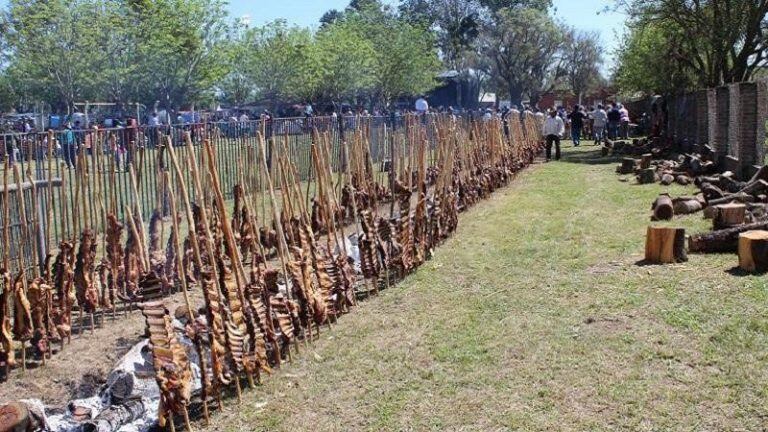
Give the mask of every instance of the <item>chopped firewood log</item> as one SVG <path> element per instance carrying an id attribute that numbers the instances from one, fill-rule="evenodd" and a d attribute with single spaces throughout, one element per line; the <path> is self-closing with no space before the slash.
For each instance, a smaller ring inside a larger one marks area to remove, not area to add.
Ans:
<path id="1" fill-rule="evenodd" d="M 652 205 L 653 215 L 653 220 L 671 220 L 674 215 L 674 211 L 673 204 L 672 200 L 668 194 L 661 194 L 654 202 Z"/>
<path id="2" fill-rule="evenodd" d="M 685 249 L 685 230 L 681 228 L 655 227 L 649 226 L 647 230 L 645 253 L 645 259 L 646 263 L 659 264 L 677 263 L 687 261 L 687 257 Z"/>
<path id="3" fill-rule="evenodd" d="M 641 170 L 638 172 L 637 179 L 639 184 L 649 184 L 657 182 L 658 177 L 655 169 L 651 168 L 647 169 Z"/>
<path id="4" fill-rule="evenodd" d="M 743 224 L 745 220 L 746 208 L 746 204 L 734 203 L 724 204 L 714 206 L 713 228 L 716 230 L 727 228 Z"/>
<path id="5" fill-rule="evenodd" d="M 768 230 L 768 220 L 739 226 L 731 228 L 692 235 L 689 239 L 689 251 L 693 253 L 722 253 L 729 252 L 733 253 L 737 252 L 739 234 L 752 230 Z"/>
<path id="6" fill-rule="evenodd" d="M 622 174 L 632 174 L 635 170 L 636 164 L 636 160 L 633 158 L 623 158 L 622 163 L 617 169 L 617 173 Z"/>
<path id="7" fill-rule="evenodd" d="M 768 183 L 768 165 L 763 165 L 751 178 L 747 183 L 751 184 L 756 182 L 759 180 L 767 181 Z"/>
<path id="8" fill-rule="evenodd" d="M 721 198 L 708 200 L 708 206 L 714 206 L 733 202 L 744 203 L 750 203 L 755 201 L 755 197 L 751 195 L 744 193 L 738 192 L 740 193 L 728 194 Z"/>
<path id="9" fill-rule="evenodd" d="M 751 195 L 756 196 L 767 191 L 768 191 L 768 182 L 759 178 L 758 180 L 749 183 L 745 186 L 738 192 L 745 193 Z"/>
<path id="10" fill-rule="evenodd" d="M 692 181 L 691 178 L 686 175 L 679 175 L 675 177 L 675 182 L 681 185 L 685 186 L 691 184 Z"/>
<path id="11" fill-rule="evenodd" d="M 666 186 L 671 185 L 674 181 L 675 179 L 673 175 L 665 173 L 661 175 L 660 182 L 661 184 Z"/>
<path id="12" fill-rule="evenodd" d="M 641 154 L 640 165 L 640 169 L 647 169 L 651 167 L 651 163 L 653 158 L 653 156 L 651 153 Z"/>
<path id="13" fill-rule="evenodd" d="M 0 430 L 12 432 L 26 432 L 36 430 L 32 427 L 29 410 L 26 405 L 20 402 L 13 402 L 0 406 Z"/>
<path id="14" fill-rule="evenodd" d="M 694 199 L 689 199 L 685 200 L 674 200 L 673 205 L 674 215 L 685 215 L 694 213 L 703 209 L 702 204 L 698 200 Z"/>
<path id="15" fill-rule="evenodd" d="M 117 432 L 125 425 L 131 423 L 144 417 L 146 409 L 142 399 L 131 399 L 118 404 L 111 405 L 102 411 L 92 420 L 87 420 L 81 423 L 82 432 Z"/>
<path id="16" fill-rule="evenodd" d="M 742 233 L 739 236 L 738 248 L 739 266 L 742 270 L 749 272 L 764 272 L 768 271 L 768 231 L 762 230 L 755 230 Z"/>

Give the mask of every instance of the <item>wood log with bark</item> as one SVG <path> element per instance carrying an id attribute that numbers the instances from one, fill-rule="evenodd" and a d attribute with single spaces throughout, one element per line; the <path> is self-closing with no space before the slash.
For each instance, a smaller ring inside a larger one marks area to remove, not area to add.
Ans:
<path id="1" fill-rule="evenodd" d="M 739 234 L 738 247 L 739 267 L 743 270 L 749 272 L 766 272 L 768 269 L 768 231 L 762 230 L 753 230 Z"/>
<path id="2" fill-rule="evenodd" d="M 673 204 L 671 197 L 667 194 L 661 194 L 654 202 L 652 205 L 653 214 L 652 219 L 655 220 L 671 220 L 675 214 Z"/>
<path id="3" fill-rule="evenodd" d="M 730 203 L 728 204 L 723 204 L 714 206 L 713 226 L 715 230 L 727 228 L 743 224 L 745 222 L 746 208 L 746 204 L 734 203 Z"/>
<path id="4" fill-rule="evenodd" d="M 703 233 L 695 234 L 690 236 L 688 250 L 692 253 L 737 253 L 739 234 L 753 230 L 768 230 L 768 220 L 754 223 L 747 224 L 731 228 Z"/>
<path id="5" fill-rule="evenodd" d="M 645 262 L 653 264 L 663 264 L 685 262 L 687 258 L 685 247 L 685 230 L 681 228 L 655 227 L 649 226 L 647 230 L 645 253 Z"/>

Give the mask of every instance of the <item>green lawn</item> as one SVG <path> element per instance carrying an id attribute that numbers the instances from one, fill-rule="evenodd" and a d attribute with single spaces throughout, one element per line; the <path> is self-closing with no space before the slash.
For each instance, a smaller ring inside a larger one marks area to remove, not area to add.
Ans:
<path id="1" fill-rule="evenodd" d="M 768 424 L 768 291 L 765 277 L 735 276 L 727 272 L 738 263 L 733 255 L 691 256 L 688 263 L 669 266 L 640 266 L 650 205 L 662 186 L 640 186 L 618 180 L 612 160 L 600 158 L 593 146 L 574 151 L 567 148 L 564 161 L 531 167 L 505 189 L 462 216 L 458 232 L 415 275 L 362 305 L 309 348 L 255 390 L 247 391 L 241 405 L 229 398 L 225 412 L 215 413 L 209 430 L 281 430 L 285 431 L 412 430 L 642 430 L 759 430 Z M 675 221 L 691 230 L 705 230 L 709 224 L 698 215 Z M 670 187 L 672 194 L 684 193 L 683 187 Z"/>

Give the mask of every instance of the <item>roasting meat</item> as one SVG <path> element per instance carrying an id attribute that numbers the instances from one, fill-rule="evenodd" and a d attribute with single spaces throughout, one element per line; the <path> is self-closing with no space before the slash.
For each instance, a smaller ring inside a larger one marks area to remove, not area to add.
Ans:
<path id="1" fill-rule="evenodd" d="M 61 242 L 59 248 L 59 252 L 54 263 L 54 276 L 53 280 L 54 286 L 53 309 L 52 313 L 53 317 L 53 321 L 57 329 L 60 338 L 67 338 L 71 336 L 71 314 L 72 308 L 76 300 L 74 280 L 74 262 L 75 260 L 74 247 L 70 242 Z"/>
<path id="2" fill-rule="evenodd" d="M 168 311 L 161 302 L 143 303 L 141 308 L 146 320 L 153 357 L 153 364 L 161 397 L 158 419 L 160 426 L 164 426 L 169 414 L 181 414 L 189 403 L 192 392 L 192 374 L 188 357 L 184 347 L 178 342 L 171 317 Z"/>
<path id="3" fill-rule="evenodd" d="M 74 279 L 77 299 L 79 307 L 87 313 L 93 313 L 98 306 L 98 290 L 94 279 L 96 250 L 97 246 L 94 232 L 89 229 L 85 229 L 82 233 L 76 261 Z"/>
<path id="4" fill-rule="evenodd" d="M 3 288 L 0 294 L 0 351 L 3 357 L 3 361 L 10 367 L 15 366 L 15 353 L 13 343 L 11 308 L 10 302 L 13 294 L 12 283 L 10 274 L 3 269 L 0 273 L 0 278 L 2 278 Z"/>
<path id="5" fill-rule="evenodd" d="M 34 328 L 31 313 L 31 307 L 25 288 L 25 272 L 21 271 L 17 276 L 13 284 L 14 314 L 14 319 L 13 334 L 15 340 L 24 342 L 30 340 L 33 336 Z"/>

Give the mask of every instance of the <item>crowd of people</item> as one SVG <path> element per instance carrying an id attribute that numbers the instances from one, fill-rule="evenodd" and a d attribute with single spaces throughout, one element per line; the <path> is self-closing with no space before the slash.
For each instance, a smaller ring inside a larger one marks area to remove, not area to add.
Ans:
<path id="1" fill-rule="evenodd" d="M 546 152 L 547 160 L 551 159 L 552 146 L 555 145 L 555 159 L 559 160 L 561 155 L 560 146 L 561 139 L 568 135 L 576 148 L 580 145 L 582 138 L 591 139 L 597 145 L 605 139 L 628 139 L 630 130 L 630 117 L 628 109 L 619 103 L 613 103 L 604 107 L 601 103 L 594 107 L 586 107 L 575 104 L 569 112 L 562 106 L 550 110 L 548 118 L 544 121 L 542 134 L 546 142 Z"/>
<path id="2" fill-rule="evenodd" d="M 584 138 L 598 143 L 604 139 L 628 138 L 630 124 L 629 111 L 619 103 L 586 107 L 575 104 L 569 111 L 562 106 L 544 111 L 526 104 L 520 109 L 515 105 L 498 108 L 463 109 L 450 106 L 431 107 L 424 97 L 418 97 L 412 108 L 374 109 L 370 112 L 363 107 L 333 106 L 326 108 L 321 118 L 316 118 L 316 111 L 310 102 L 293 106 L 291 112 L 285 112 L 286 120 L 273 124 L 274 115 L 267 109 L 256 115 L 247 110 L 230 110 L 223 114 L 215 113 L 203 119 L 198 113 L 179 113 L 175 118 L 166 112 L 151 112 L 142 123 L 135 117 L 111 118 L 91 122 L 81 113 L 76 113 L 57 126 L 48 128 L 45 132 L 52 131 L 55 139 L 49 144 L 47 133 L 39 133 L 32 118 L 19 118 L 14 121 L 0 123 L 0 157 L 7 155 L 11 163 L 24 158 L 42 160 L 49 154 L 49 145 L 55 145 L 51 153 L 61 158 L 66 166 L 72 168 L 77 165 L 77 153 L 81 150 L 89 154 L 100 145 L 104 152 L 114 156 L 117 169 L 126 169 L 133 160 L 135 148 L 156 146 L 160 133 L 174 137 L 180 145 L 187 131 L 195 143 L 205 132 L 204 128 L 219 121 L 218 132 L 234 136 L 255 131 L 254 120 L 258 120 L 259 129 L 262 124 L 268 137 L 274 134 L 304 133 L 314 128 L 339 128 L 353 130 L 358 122 L 370 117 L 397 125 L 405 115 L 414 114 L 425 118 L 432 115 L 468 116 L 479 121 L 489 121 L 495 118 L 501 119 L 507 132 L 510 119 L 521 119 L 526 115 L 535 115 L 543 124 L 543 136 L 547 143 L 547 159 L 551 158 L 552 145 L 556 147 L 555 158 L 560 159 L 560 141 L 568 135 L 574 146 L 579 146 Z M 100 130 L 111 130 L 112 134 L 99 134 Z"/>

